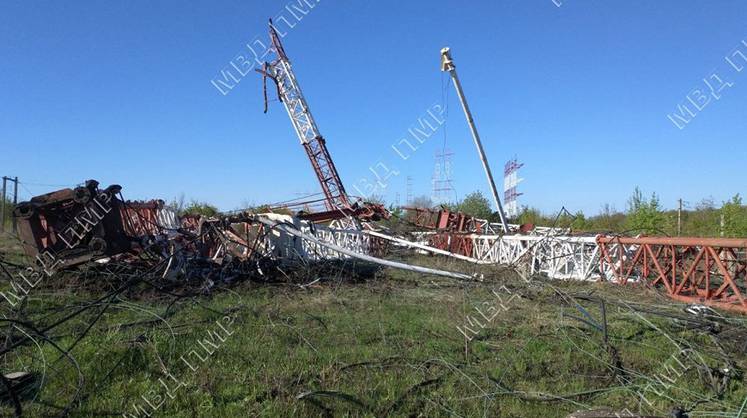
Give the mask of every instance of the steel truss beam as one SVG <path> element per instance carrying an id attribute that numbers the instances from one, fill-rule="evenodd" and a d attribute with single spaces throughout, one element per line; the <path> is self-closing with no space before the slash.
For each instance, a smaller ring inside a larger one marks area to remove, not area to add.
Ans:
<path id="1" fill-rule="evenodd" d="M 329 211 L 348 208 L 350 207 L 349 199 L 327 148 L 326 143 L 319 130 L 293 71 L 289 60 L 282 46 L 279 35 L 270 23 L 270 37 L 276 57 L 272 62 L 266 64 L 263 73 L 275 81 L 280 99 L 283 103 L 299 139 L 311 163 L 326 199 L 325 203 Z"/>
<path id="2" fill-rule="evenodd" d="M 596 281 L 603 280 L 622 285 L 643 285 L 662 290 L 675 299 L 690 303 L 699 303 L 747 313 L 747 239 L 640 237 L 613 237 L 609 236 L 583 237 L 548 235 L 489 235 L 446 233 L 434 233 L 426 236 L 430 246 L 474 259 L 481 262 L 519 266 L 523 267 L 528 274 L 543 273 L 552 279 Z"/>
<path id="3" fill-rule="evenodd" d="M 666 291 L 672 298 L 691 303 L 700 303 L 738 311 L 747 312 L 747 239 L 681 238 L 646 237 L 639 238 L 607 237 L 599 236 L 597 240 L 601 253 L 600 267 L 608 272 L 608 279 L 619 284 L 641 282 L 647 286 L 660 288 Z"/>

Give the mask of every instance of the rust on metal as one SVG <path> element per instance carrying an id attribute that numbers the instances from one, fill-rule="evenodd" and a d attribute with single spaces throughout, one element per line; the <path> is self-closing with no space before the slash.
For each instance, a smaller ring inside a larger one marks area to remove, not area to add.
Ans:
<path id="1" fill-rule="evenodd" d="M 607 269 L 613 271 L 613 281 L 620 284 L 625 284 L 641 282 L 647 286 L 661 288 L 672 298 L 689 303 L 698 303 L 747 313 L 747 239 L 680 237 L 620 237 L 598 236 L 597 240 L 601 253 L 600 261 L 602 270 Z"/>

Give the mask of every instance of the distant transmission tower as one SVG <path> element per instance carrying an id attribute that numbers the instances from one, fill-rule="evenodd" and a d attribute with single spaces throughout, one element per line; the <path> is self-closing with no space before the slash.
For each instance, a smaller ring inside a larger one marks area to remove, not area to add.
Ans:
<path id="1" fill-rule="evenodd" d="M 508 218 L 516 218 L 519 214 L 518 197 L 524 194 L 517 192 L 517 185 L 524 179 L 518 178 L 518 172 L 519 168 L 523 167 L 524 163 L 519 163 L 517 159 L 513 158 L 505 164 L 504 173 L 504 195 L 505 211 Z"/>
<path id="2" fill-rule="evenodd" d="M 412 177 L 407 175 L 406 180 L 406 204 L 409 205 L 412 203 L 413 199 L 413 188 Z"/>
<path id="3" fill-rule="evenodd" d="M 445 149 L 442 151 L 436 151 L 434 169 L 432 181 L 432 194 L 431 198 L 434 204 L 439 204 L 446 203 L 452 200 L 454 196 L 454 190 L 452 182 L 452 167 L 451 158 L 454 154 L 451 150 Z"/>

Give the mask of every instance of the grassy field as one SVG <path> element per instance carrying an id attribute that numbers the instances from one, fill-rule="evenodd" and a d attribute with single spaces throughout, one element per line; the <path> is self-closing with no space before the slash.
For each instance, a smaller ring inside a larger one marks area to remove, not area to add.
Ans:
<path id="1" fill-rule="evenodd" d="M 732 319 L 716 337 L 668 317 L 637 311 L 641 307 L 683 316 L 682 306 L 645 289 L 622 288 L 606 284 L 550 282 L 538 277 L 527 283 L 508 270 L 484 269 L 482 283 L 468 283 L 394 270 L 380 270 L 373 276 L 353 281 L 345 279 L 345 270 L 305 289 L 297 285 L 243 283 L 194 298 L 116 298 L 101 314 L 98 308 L 55 329 L 49 340 L 63 349 L 72 346 L 94 318 L 101 317 L 66 358 L 50 342 L 41 340 L 4 358 L 5 371 L 34 370 L 43 380 L 42 390 L 31 391 L 24 406 L 27 417 L 58 412 L 72 399 L 79 379 L 83 379 L 79 398 L 70 416 L 158 416 L 183 417 L 294 416 L 454 416 L 561 417 L 578 410 L 607 407 L 665 417 L 677 405 L 692 411 L 690 416 L 735 416 L 747 394 L 741 371 L 747 367 L 741 317 Z M 51 280 L 30 291 L 27 310 L 52 312 L 62 306 L 84 306 L 102 294 L 78 283 Z M 600 304 L 570 297 L 589 294 L 606 300 L 607 344 L 603 332 L 570 316 L 603 325 Z M 417 262 L 458 270 L 472 267 L 419 256 Z M 719 370 L 729 367 L 729 383 L 719 391 Z M 12 416 L 12 405 L 7 399 L 0 412 Z M 685 347 L 697 349 L 689 354 L 680 352 Z M 709 410 L 723 415 L 706 415 Z"/>

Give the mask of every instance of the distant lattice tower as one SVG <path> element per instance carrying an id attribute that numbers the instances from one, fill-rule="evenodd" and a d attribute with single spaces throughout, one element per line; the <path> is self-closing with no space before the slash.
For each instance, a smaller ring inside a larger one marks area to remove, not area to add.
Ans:
<path id="1" fill-rule="evenodd" d="M 413 186 L 412 177 L 407 175 L 406 180 L 406 204 L 411 204 L 413 200 Z"/>
<path id="2" fill-rule="evenodd" d="M 454 198 L 454 190 L 452 182 L 452 165 L 451 158 L 454 154 L 451 150 L 445 149 L 442 151 L 437 150 L 435 154 L 435 159 L 434 170 L 432 180 L 432 193 L 431 198 L 434 204 L 438 204 L 447 203 Z"/>
<path id="3" fill-rule="evenodd" d="M 518 171 L 524 164 L 519 162 L 515 157 L 505 164 L 504 173 L 504 202 L 506 215 L 510 218 L 516 218 L 519 214 L 518 197 L 524 194 L 517 191 L 517 185 L 524 179 L 518 178 Z"/>

